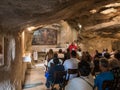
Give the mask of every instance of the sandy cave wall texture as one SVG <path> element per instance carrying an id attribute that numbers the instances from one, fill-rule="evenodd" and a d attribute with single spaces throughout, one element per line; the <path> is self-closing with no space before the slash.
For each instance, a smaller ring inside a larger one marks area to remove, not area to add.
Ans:
<path id="1" fill-rule="evenodd" d="M 12 35 L 5 35 L 4 38 L 4 66 L 1 66 L 0 69 L 0 90 L 22 90 L 22 85 L 24 82 L 24 76 L 25 78 L 24 74 L 25 75 L 26 64 L 22 62 L 22 44 L 21 37 Z"/>

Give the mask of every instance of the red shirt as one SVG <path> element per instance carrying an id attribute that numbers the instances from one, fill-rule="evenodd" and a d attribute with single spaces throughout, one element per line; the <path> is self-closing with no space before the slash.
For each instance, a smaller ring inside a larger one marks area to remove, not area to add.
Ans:
<path id="1" fill-rule="evenodd" d="M 77 50 L 77 46 L 76 46 L 72 44 L 69 46 L 70 53 L 73 49 L 74 50 L 76 51 Z"/>

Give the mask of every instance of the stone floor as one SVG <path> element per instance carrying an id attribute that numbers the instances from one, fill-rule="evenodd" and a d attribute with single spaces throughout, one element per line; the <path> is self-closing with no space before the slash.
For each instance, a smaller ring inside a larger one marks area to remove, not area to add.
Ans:
<path id="1" fill-rule="evenodd" d="M 25 86 L 24 84 L 23 90 L 46 90 L 45 83 L 44 70 L 45 72 L 44 64 L 36 64 L 38 65 L 34 65 L 36 66 L 31 69 L 28 69 L 26 75 Z"/>

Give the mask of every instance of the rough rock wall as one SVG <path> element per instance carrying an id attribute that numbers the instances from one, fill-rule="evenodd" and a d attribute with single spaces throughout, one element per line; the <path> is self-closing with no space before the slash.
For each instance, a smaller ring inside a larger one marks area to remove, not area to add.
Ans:
<path id="1" fill-rule="evenodd" d="M 97 50 L 101 52 L 102 52 L 102 50 L 107 48 L 110 52 L 112 47 L 112 42 L 111 44 L 112 40 L 109 38 L 96 38 L 92 39 L 87 39 L 82 42 L 83 46 L 82 44 L 81 46 L 84 51 L 88 51 L 92 54 L 96 53 L 95 52 L 95 50 Z"/>
<path id="2" fill-rule="evenodd" d="M 120 29 L 118 28 L 104 28 L 106 29 L 102 29 L 98 31 L 92 31 L 94 32 L 90 31 L 85 31 L 81 33 L 81 36 L 82 40 L 80 40 L 80 46 L 84 49 L 82 50 L 86 50 L 89 51 L 93 54 L 96 49 L 100 51 L 100 53 L 103 49 L 107 48 L 109 51 L 110 53 L 112 50 L 112 48 L 116 49 L 120 49 L 119 43 L 120 37 L 120 31 L 119 33 Z M 80 39 L 80 38 L 81 37 L 77 38 Z"/>
<path id="3" fill-rule="evenodd" d="M 61 42 L 62 44 L 66 44 L 66 42 L 70 43 L 75 40 L 77 39 L 77 30 L 71 27 L 71 25 L 67 24 L 69 23 L 65 21 L 61 21 L 61 25 L 62 25 L 60 36 L 61 38 Z"/>
<path id="4" fill-rule="evenodd" d="M 0 67 L 0 90 L 22 90 L 23 76 L 25 75 L 22 75 L 23 73 L 24 68 L 21 66 L 23 66 L 22 57 L 21 38 L 19 35 L 7 35 L 7 33 L 4 37 L 4 47 L 5 45 L 4 52 L 4 59 L 5 63 L 4 66 Z"/>

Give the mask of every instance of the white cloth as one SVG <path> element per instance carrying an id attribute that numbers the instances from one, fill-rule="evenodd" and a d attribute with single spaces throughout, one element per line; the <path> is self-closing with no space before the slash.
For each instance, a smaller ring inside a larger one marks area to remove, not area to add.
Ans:
<path id="1" fill-rule="evenodd" d="M 54 63 L 52 58 L 48 63 L 47 67 L 48 65 L 48 68 L 50 68 L 51 63 Z M 61 65 L 63 62 L 60 58 L 59 61 Z"/>
<path id="2" fill-rule="evenodd" d="M 84 77 L 81 76 L 81 78 L 79 77 L 71 79 L 68 83 L 65 88 L 65 90 L 93 90 L 93 86 L 92 88 L 93 85 L 94 87 L 94 80 L 91 74 L 90 76 Z M 85 81 L 86 80 L 92 85 L 92 86 L 91 86 Z M 82 78 L 86 79 L 84 80 Z"/>
<path id="3" fill-rule="evenodd" d="M 103 51 L 102 54 L 103 58 L 104 56 L 104 55 L 106 52 L 107 51 Z"/>
<path id="4" fill-rule="evenodd" d="M 70 58 L 72 59 L 65 60 L 64 64 L 63 65 L 66 71 L 69 69 L 77 69 L 78 67 L 79 60 L 76 58 Z M 76 74 L 71 74 L 73 75 L 70 75 L 69 79 L 71 79 L 77 76 Z M 68 74 L 67 77 L 68 79 Z"/>
<path id="5" fill-rule="evenodd" d="M 34 60 L 38 60 L 38 53 L 39 52 L 35 51 L 33 53 L 33 58 Z"/>
<path id="6" fill-rule="evenodd" d="M 82 56 L 82 52 L 78 51 L 77 50 L 77 54 L 79 55 L 80 58 Z"/>

